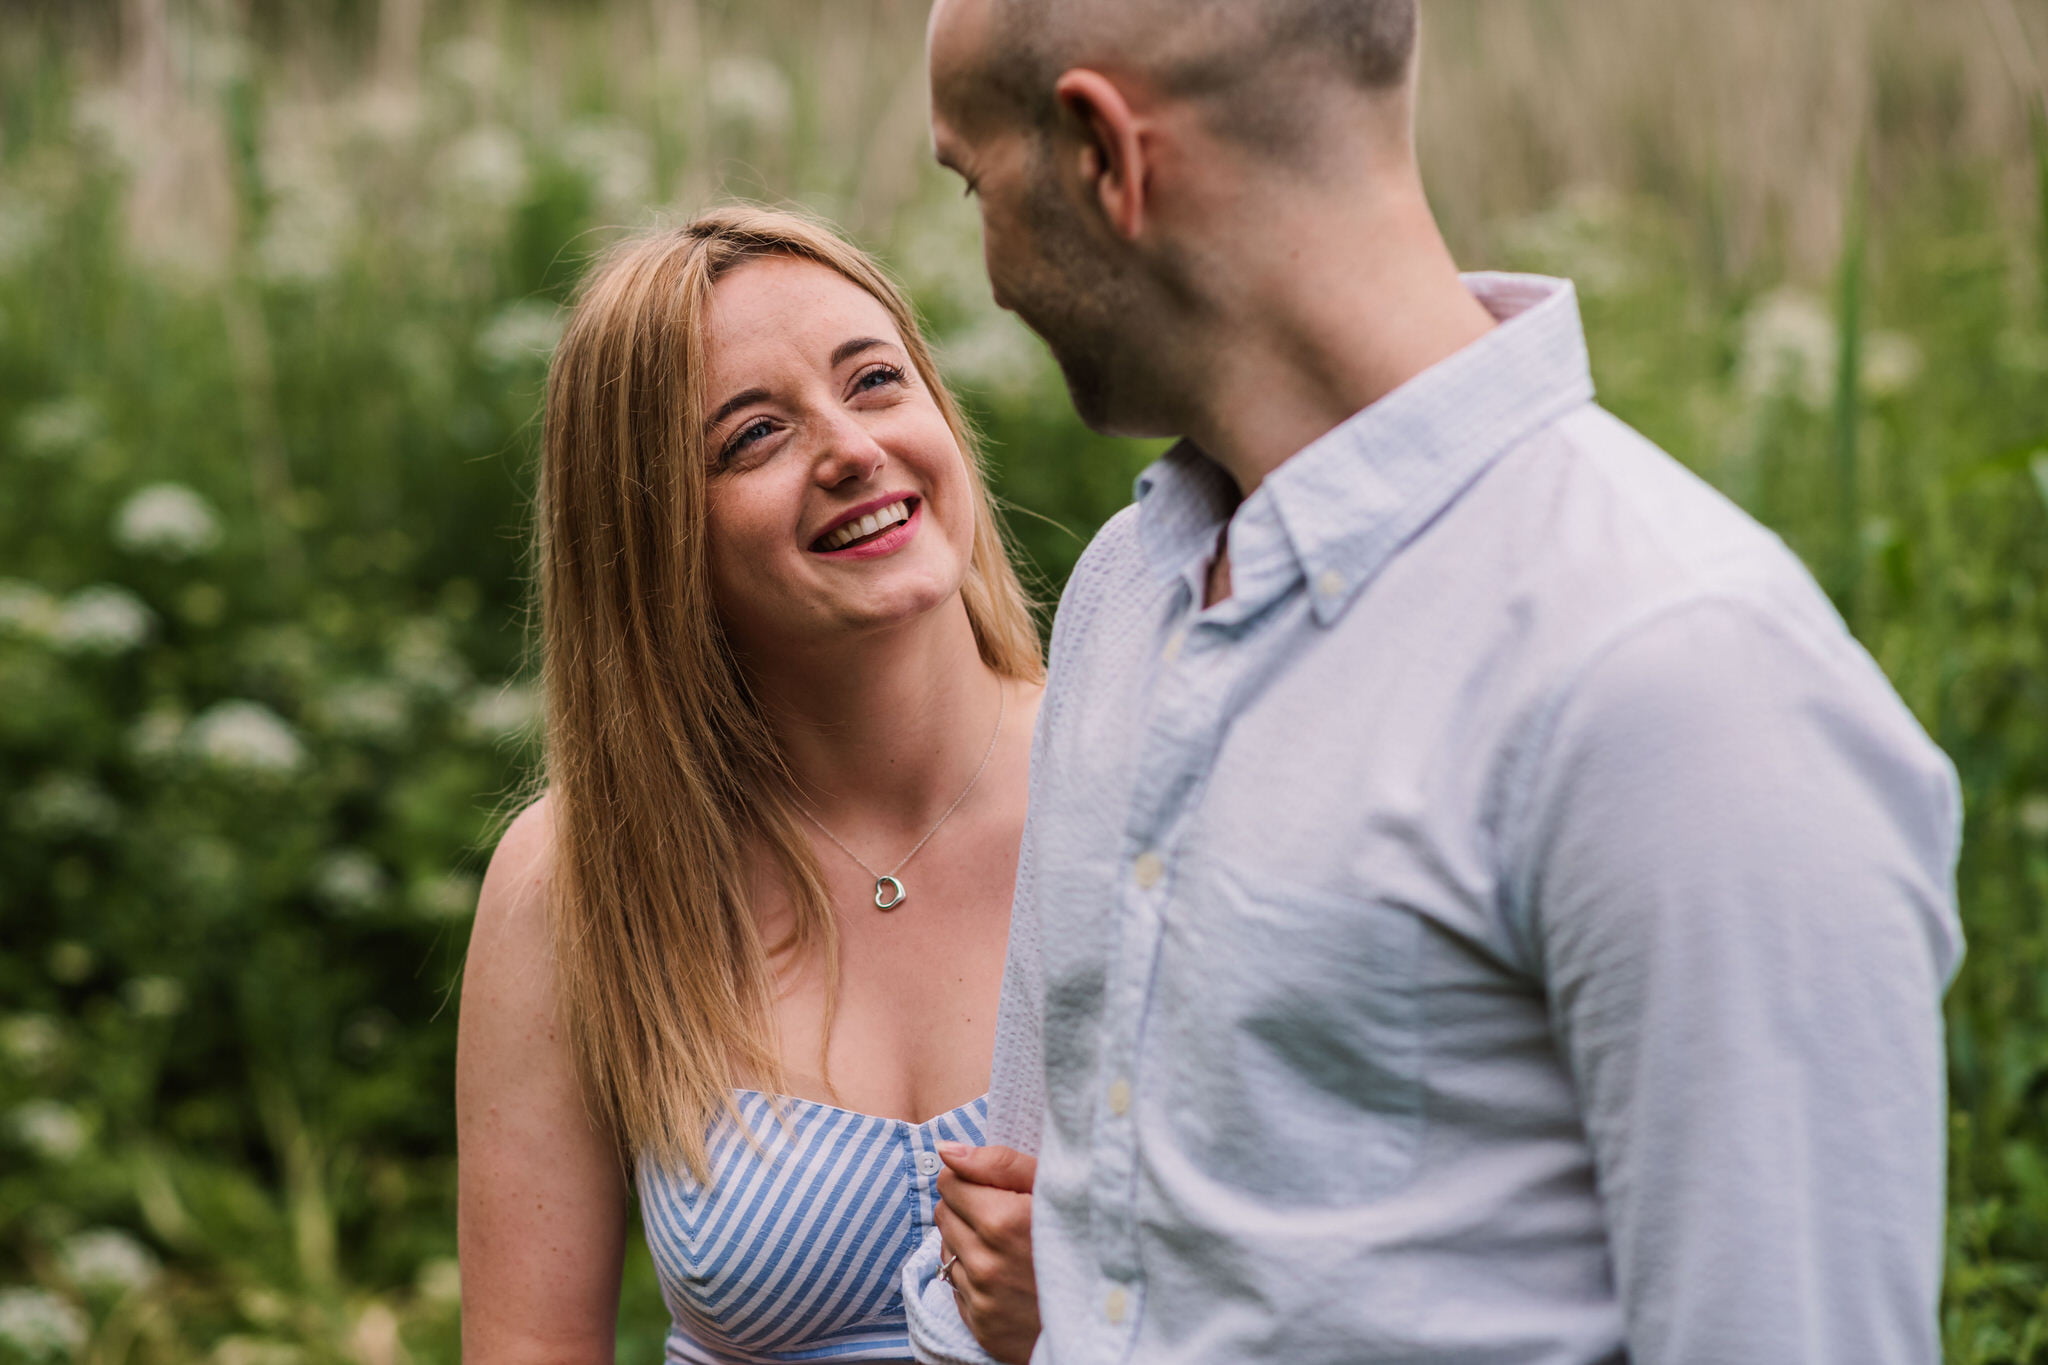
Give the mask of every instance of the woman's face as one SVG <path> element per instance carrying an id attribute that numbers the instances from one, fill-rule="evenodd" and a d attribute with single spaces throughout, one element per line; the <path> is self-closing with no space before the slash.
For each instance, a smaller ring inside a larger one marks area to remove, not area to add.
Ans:
<path id="1" fill-rule="evenodd" d="M 970 561 L 974 520 L 964 456 L 938 406 L 913 367 L 890 315 L 874 297 L 835 271 L 808 261 L 770 256 L 739 267 L 715 284 L 706 326 L 709 553 L 713 587 L 728 634 L 743 654 L 770 656 L 913 620 L 957 594 Z"/>

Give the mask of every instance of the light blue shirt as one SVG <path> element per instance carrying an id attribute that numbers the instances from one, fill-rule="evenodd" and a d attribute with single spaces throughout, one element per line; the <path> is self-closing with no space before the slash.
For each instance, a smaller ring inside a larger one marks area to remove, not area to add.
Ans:
<path id="1" fill-rule="evenodd" d="M 1039 1153 L 1033 1237 L 1044 1330 L 1035 1360 L 1060 1365 L 1583 1365 L 1933 1365 L 1942 1249 L 1944 1082 L 1940 999 L 1962 949 L 1952 892 L 1960 807 L 1952 770 L 1778 539 L 1596 404 L 1572 288 L 1560 281 L 1482 274 L 1467 284 L 1504 324 L 1284 462 L 1241 506 L 1219 468 L 1186 447 L 1158 462 L 1084 556 L 1061 603 L 1039 729 L 992 1092 L 991 1140 Z M 906 1271 L 913 1341 L 930 1361 L 978 1360 L 926 1246 Z M 1203 573 L 1227 518 L 1232 595 L 1204 610 Z"/>

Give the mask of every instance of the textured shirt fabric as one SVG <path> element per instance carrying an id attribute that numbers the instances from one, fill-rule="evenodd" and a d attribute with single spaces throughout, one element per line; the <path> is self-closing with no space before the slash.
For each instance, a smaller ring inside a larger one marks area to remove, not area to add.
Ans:
<path id="1" fill-rule="evenodd" d="M 735 1096 L 738 1121 L 723 1116 L 710 1132 L 710 1182 L 643 1156 L 636 1167 L 642 1225 L 672 1323 L 663 1354 L 668 1365 L 792 1365 L 796 1362 L 911 1362 L 902 1292 L 902 1266 L 934 1224 L 939 1141 L 982 1142 L 987 1102 L 985 1096 L 919 1124 L 801 1099 L 741 1090 Z"/>
<path id="2" fill-rule="evenodd" d="M 1240 504 L 1219 468 L 1184 446 L 1159 461 L 1085 554 L 1060 605 L 1041 717 L 991 1095 L 991 1140 L 1038 1153 L 1034 1246 L 1044 1332 L 1033 1360 L 1057 1365 L 1585 1365 L 1934 1365 L 1943 1219 L 1944 1078 L 1940 999 L 1962 949 L 1952 890 L 1960 807 L 1952 770 L 1780 541 L 1595 403 L 1575 297 L 1565 281 L 1481 274 L 1466 283 L 1503 324 L 1289 458 Z M 924 1360 L 978 1361 L 928 1241 L 905 1270 L 912 1341 Z M 1232 595 L 1204 609 L 1203 572 L 1227 521 Z"/>

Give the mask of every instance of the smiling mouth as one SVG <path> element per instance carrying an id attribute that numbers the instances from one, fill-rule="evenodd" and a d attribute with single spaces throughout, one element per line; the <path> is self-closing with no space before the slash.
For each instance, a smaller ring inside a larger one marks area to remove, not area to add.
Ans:
<path id="1" fill-rule="evenodd" d="M 906 498 L 849 522 L 819 537 L 810 547 L 812 551 L 824 553 L 851 548 L 868 542 L 907 522 L 917 503 L 916 498 Z"/>

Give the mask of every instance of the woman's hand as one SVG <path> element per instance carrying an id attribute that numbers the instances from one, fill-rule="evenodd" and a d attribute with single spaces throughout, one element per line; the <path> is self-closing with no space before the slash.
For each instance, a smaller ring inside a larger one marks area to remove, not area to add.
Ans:
<path id="1" fill-rule="evenodd" d="M 937 1151 L 948 1167 L 936 1182 L 943 1202 L 935 1214 L 943 1245 L 942 1273 L 955 1290 L 962 1320 L 989 1354 L 1007 1365 L 1026 1365 L 1040 1331 L 1031 1244 L 1031 1192 L 1035 1178 L 1036 1160 L 1005 1147 L 975 1147 L 954 1143 L 940 1143 Z"/>

